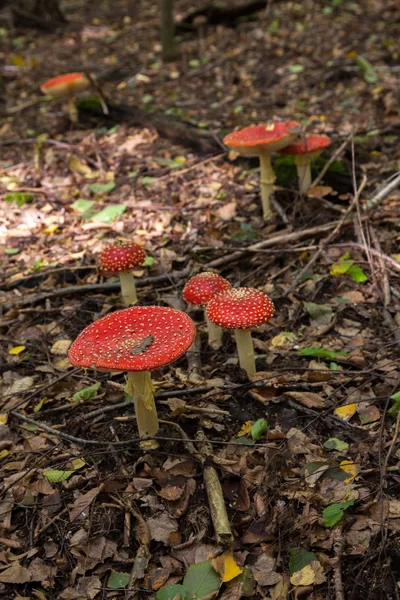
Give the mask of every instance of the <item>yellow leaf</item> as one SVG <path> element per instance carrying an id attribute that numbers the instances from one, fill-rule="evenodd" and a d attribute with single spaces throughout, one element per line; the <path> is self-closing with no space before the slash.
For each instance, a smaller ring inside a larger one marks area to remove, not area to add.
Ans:
<path id="1" fill-rule="evenodd" d="M 355 58 L 357 55 L 356 51 L 352 50 L 352 51 L 347 52 L 346 57 L 349 58 Z"/>
<path id="2" fill-rule="evenodd" d="M 281 347 L 286 346 L 284 345 L 288 343 L 290 344 L 294 342 L 295 336 L 292 332 L 284 331 L 273 337 L 271 341 L 271 345 L 274 347 Z"/>
<path id="3" fill-rule="evenodd" d="M 8 421 L 8 414 L 6 413 L 0 413 L 0 424 L 6 424 Z"/>
<path id="4" fill-rule="evenodd" d="M 46 400 L 46 398 L 44 397 L 35 405 L 33 409 L 35 413 L 39 412 L 43 406 Z"/>
<path id="5" fill-rule="evenodd" d="M 342 470 L 350 474 L 350 477 L 345 480 L 344 483 L 350 483 L 357 475 L 357 467 L 353 461 L 349 460 L 343 460 L 339 465 Z"/>
<path id="6" fill-rule="evenodd" d="M 339 407 L 334 410 L 334 414 L 343 420 L 347 421 L 351 419 L 351 418 L 355 413 L 357 409 L 357 405 L 353 403 L 354 404 L 349 404 L 342 406 Z"/>
<path id="7" fill-rule="evenodd" d="M 8 353 L 11 355 L 17 355 L 24 351 L 26 348 L 25 346 L 21 345 L 22 346 L 17 346 L 10 349 Z"/>
<path id="8" fill-rule="evenodd" d="M 235 578 L 244 571 L 238 566 L 233 557 L 232 552 L 228 551 L 224 555 L 224 572 L 222 582 L 228 582 Z"/>
<path id="9" fill-rule="evenodd" d="M 25 60 L 22 56 L 18 55 L 13 55 L 11 59 L 12 64 L 15 66 L 20 67 L 24 67 L 25 65 Z"/>
<path id="10" fill-rule="evenodd" d="M 400 254 L 391 254 L 391 257 L 395 259 L 396 261 L 400 263 Z"/>
<path id="11" fill-rule="evenodd" d="M 43 230 L 43 233 L 48 234 L 53 234 L 59 227 L 59 225 L 51 225 Z"/>
<path id="12" fill-rule="evenodd" d="M 72 343 L 71 340 L 59 340 L 55 342 L 51 348 L 50 352 L 55 355 L 60 356 L 67 356 L 68 351 Z"/>
<path id="13" fill-rule="evenodd" d="M 1 452 L 0 450 L 0 460 L 1 460 L 5 458 L 10 454 L 9 450 L 5 449 L 4 448 Z"/>
<path id="14" fill-rule="evenodd" d="M 250 432 L 252 428 L 254 423 L 252 423 L 254 422 L 249 420 L 244 423 L 238 433 L 238 437 L 242 437 L 246 435 Z"/>
<path id="15" fill-rule="evenodd" d="M 83 459 L 79 458 L 71 460 L 71 463 L 74 470 L 77 470 L 81 468 L 86 465 L 86 463 Z"/>
<path id="16" fill-rule="evenodd" d="M 305 586 L 312 585 L 315 580 L 315 572 L 310 564 L 301 569 L 301 570 L 294 573 L 290 578 L 290 583 L 295 586 Z"/>
<path id="17" fill-rule="evenodd" d="M 87 164 L 83 162 L 76 156 L 72 155 L 69 160 L 68 165 L 71 172 L 79 174 L 89 179 L 93 179 L 99 176 L 99 171 L 93 171 Z"/>

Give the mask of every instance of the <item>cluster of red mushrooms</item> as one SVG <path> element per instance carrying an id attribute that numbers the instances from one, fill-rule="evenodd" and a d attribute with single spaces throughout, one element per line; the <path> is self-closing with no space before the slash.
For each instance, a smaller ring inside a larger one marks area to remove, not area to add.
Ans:
<path id="1" fill-rule="evenodd" d="M 146 255 L 142 247 L 133 242 L 117 241 L 104 249 L 100 256 L 100 268 L 104 274 L 118 274 L 121 282 L 121 296 L 126 308 L 107 315 L 94 322 L 81 332 L 71 346 L 69 353 L 70 362 L 76 366 L 105 371 L 119 371 L 127 373 L 126 393 L 133 398 L 138 429 L 142 448 L 153 449 L 159 447 L 156 438 L 159 426 L 150 371 L 165 366 L 181 357 L 193 344 L 196 334 L 195 324 L 185 312 L 164 306 L 129 306 L 138 302 L 132 270 L 143 263 Z M 251 330 L 268 321 L 274 315 L 274 305 L 267 295 L 253 288 L 233 288 L 227 280 L 213 272 L 203 272 L 192 277 L 185 285 L 182 295 L 188 304 L 204 307 L 210 345 L 215 349 L 222 347 L 222 329 L 234 330 L 240 365 L 250 377 L 256 372 Z"/>
<path id="2" fill-rule="evenodd" d="M 91 324 L 82 331 L 70 348 L 69 359 L 74 366 L 91 367 L 99 370 L 127 372 L 126 392 L 134 399 L 137 423 L 142 447 L 152 449 L 158 446 L 156 438 L 159 426 L 150 372 L 180 358 L 194 342 L 196 329 L 192 319 L 183 312 L 172 308 L 157 306 L 131 307 L 138 301 L 132 269 L 143 264 L 146 256 L 144 250 L 134 242 L 117 242 L 105 248 L 100 257 L 100 268 L 104 274 L 119 274 L 122 300 L 126 308 L 108 315 Z M 215 273 L 205 272 L 192 277 L 185 285 L 182 295 L 188 304 L 204 307 L 210 345 L 216 350 L 222 345 L 222 329 L 234 330 L 240 366 L 251 376 L 256 372 L 251 330 L 268 321 L 274 315 L 274 305 L 267 295 L 253 288 L 233 288 L 227 280 Z M 276 152 L 294 156 L 298 174 L 300 193 L 306 193 L 311 184 L 310 161 L 331 143 L 327 136 L 314 134 L 302 136 L 300 124 L 296 120 L 252 126 L 231 133 L 224 138 L 225 145 L 243 156 L 258 156 L 260 161 L 260 181 L 263 216 L 267 219 L 272 217 L 271 201 L 276 177 L 272 168 L 271 155 Z M 53 98 L 67 100 L 70 120 L 77 123 L 78 115 L 74 100 L 75 95 L 87 89 L 92 84 L 90 76 L 83 73 L 69 73 L 49 80 L 41 86 L 42 92 Z"/>
<path id="3" fill-rule="evenodd" d="M 261 199 L 264 219 L 269 219 L 274 215 L 271 206 L 271 197 L 273 193 L 276 177 L 271 164 L 271 155 L 275 152 L 294 156 L 299 182 L 299 190 L 301 194 L 306 194 L 311 185 L 311 161 L 318 157 L 321 151 L 330 145 L 330 139 L 327 135 L 314 134 L 302 135 L 301 125 L 296 121 L 275 122 L 247 127 L 226 135 L 223 141 L 230 148 L 239 154 L 245 156 L 258 156 L 260 161 L 260 181 Z M 72 122 L 78 122 L 78 113 L 73 97 L 91 86 L 91 77 L 79 72 L 65 74 L 51 79 L 42 84 L 41 91 L 50 97 L 58 99 L 63 98 L 67 100 L 69 115 Z"/>

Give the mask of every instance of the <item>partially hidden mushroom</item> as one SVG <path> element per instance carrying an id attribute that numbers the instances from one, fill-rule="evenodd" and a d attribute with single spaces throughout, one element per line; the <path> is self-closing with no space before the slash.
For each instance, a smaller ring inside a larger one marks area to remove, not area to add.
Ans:
<path id="1" fill-rule="evenodd" d="M 190 304 L 205 308 L 212 297 L 216 294 L 227 290 L 231 288 L 231 284 L 223 277 L 213 272 L 203 272 L 192 277 L 185 285 L 183 291 L 183 298 Z M 222 329 L 213 323 L 208 319 L 206 311 L 204 312 L 207 327 L 209 344 L 215 349 L 221 348 L 222 343 Z"/>
<path id="2" fill-rule="evenodd" d="M 223 141 L 229 148 L 242 155 L 247 156 L 258 156 L 260 161 L 260 178 L 261 198 L 264 218 L 269 220 L 273 215 L 270 199 L 274 191 L 274 185 L 276 177 L 271 164 L 271 154 L 280 150 L 295 140 L 298 135 L 300 124 L 294 120 L 287 122 L 275 122 L 268 124 L 251 126 L 231 133 L 226 136 Z"/>
<path id="3" fill-rule="evenodd" d="M 293 142 L 281 150 L 280 149 L 280 154 L 289 155 L 293 155 L 294 157 L 299 183 L 299 190 L 301 194 L 306 194 L 312 183 L 311 170 L 311 162 L 319 156 L 322 150 L 330 145 L 331 141 L 328 136 L 320 134 L 308 134 L 301 140 Z"/>
<path id="4" fill-rule="evenodd" d="M 249 376 L 254 375 L 256 370 L 253 343 L 251 335 L 251 330 L 261 325 L 270 319 L 274 313 L 274 304 L 268 296 L 260 291 L 253 288 L 233 288 L 225 292 L 216 295 L 211 299 L 207 305 L 206 310 L 208 318 L 211 322 L 223 328 L 234 330 L 240 366 L 245 370 Z"/>
<path id="5" fill-rule="evenodd" d="M 181 357 L 189 348 L 195 337 L 195 325 L 188 315 L 181 311 L 167 307 L 151 306 L 124 308 L 94 322 L 81 332 L 71 346 L 68 355 L 70 362 L 75 366 L 106 371 L 127 371 L 126 393 L 133 397 L 138 430 L 140 438 L 152 438 L 141 441 L 141 448 L 152 449 L 159 447 L 155 437 L 159 428 L 159 424 L 154 397 L 154 390 L 150 375 L 152 370 L 165 366 Z"/>
<path id="6" fill-rule="evenodd" d="M 121 294 L 124 305 L 129 306 L 138 302 L 135 282 L 132 269 L 142 265 L 146 258 L 146 254 L 142 247 L 133 242 L 118 240 L 105 248 L 101 253 L 99 259 L 100 267 L 103 272 L 110 274 L 118 274 L 121 286 Z"/>
<path id="7" fill-rule="evenodd" d="M 69 115 L 71 122 L 76 123 L 78 122 L 78 112 L 74 100 L 75 96 L 90 87 L 90 82 L 84 73 L 75 72 L 73 73 L 69 73 L 52 78 L 43 83 L 40 88 L 43 93 L 57 99 L 64 98 L 67 100 Z"/>

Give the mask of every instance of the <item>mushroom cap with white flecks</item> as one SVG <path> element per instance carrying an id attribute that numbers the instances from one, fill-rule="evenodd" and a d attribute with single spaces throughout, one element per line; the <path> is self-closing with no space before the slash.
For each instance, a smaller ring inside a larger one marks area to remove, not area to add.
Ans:
<path id="1" fill-rule="evenodd" d="M 100 262 L 100 268 L 104 271 L 113 272 L 113 273 L 130 270 L 142 264 L 146 258 L 146 254 L 142 247 L 135 243 L 130 241 L 125 241 L 121 240 L 109 245 L 101 252 L 99 260 Z"/>
<path id="2" fill-rule="evenodd" d="M 224 137 L 223 142 L 231 149 L 248 156 L 274 152 L 286 146 L 295 140 L 300 130 L 300 124 L 294 120 L 287 122 L 274 122 L 266 124 L 250 126 L 233 132 Z"/>
<path id="3" fill-rule="evenodd" d="M 227 329 L 248 329 L 259 326 L 270 319 L 274 313 L 274 305 L 268 296 L 260 291 L 253 288 L 233 288 L 225 292 L 213 296 L 207 306 L 206 311 L 208 319 L 214 324 Z"/>
<path id="4" fill-rule="evenodd" d="M 331 140 L 328 136 L 321 134 L 309 134 L 304 137 L 306 138 L 293 142 L 280 151 L 281 154 L 290 155 L 306 154 L 314 152 L 319 151 L 327 147 L 331 144 Z"/>
<path id="5" fill-rule="evenodd" d="M 205 306 L 216 293 L 222 292 L 231 288 L 231 284 L 223 277 L 213 272 L 203 272 L 194 276 L 185 284 L 183 291 L 183 298 L 189 303 L 195 305 Z"/>
<path id="6" fill-rule="evenodd" d="M 96 321 L 84 329 L 78 336 L 71 346 L 68 355 L 70 361 L 74 366 L 91 367 L 103 370 L 116 371 L 149 371 L 168 364 L 177 359 L 185 353 L 194 341 L 196 331 L 194 323 L 186 313 L 169 307 L 151 306 L 129 307 L 112 313 Z"/>

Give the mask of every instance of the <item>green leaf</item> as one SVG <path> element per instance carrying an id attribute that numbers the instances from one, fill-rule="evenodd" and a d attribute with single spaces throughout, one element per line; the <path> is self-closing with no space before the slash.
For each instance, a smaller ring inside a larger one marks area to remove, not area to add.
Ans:
<path id="1" fill-rule="evenodd" d="M 259 440 L 264 434 L 268 427 L 268 423 L 266 419 L 262 418 L 260 418 L 255 422 L 250 431 L 252 439 L 255 441 Z"/>
<path id="2" fill-rule="evenodd" d="M 304 70 L 304 66 L 300 64 L 293 64 L 295 65 L 290 65 L 288 68 L 289 72 L 294 73 L 299 73 L 303 71 Z"/>
<path id="3" fill-rule="evenodd" d="M 73 395 L 73 399 L 76 401 L 80 401 L 89 400 L 96 396 L 98 390 L 100 389 L 101 385 L 98 381 L 96 383 L 79 391 L 74 394 Z"/>
<path id="4" fill-rule="evenodd" d="M 143 177 L 142 177 L 140 181 L 143 186 L 147 188 L 151 188 L 153 184 L 157 179 L 156 177 L 145 176 Z"/>
<path id="5" fill-rule="evenodd" d="M 4 250 L 5 254 L 10 255 L 15 255 L 19 253 L 20 251 L 20 249 L 18 248 L 7 248 Z"/>
<path id="6" fill-rule="evenodd" d="M 254 445 L 255 441 L 245 436 L 241 436 L 243 437 L 239 437 L 234 441 L 238 444 L 245 445 L 251 446 L 249 445 Z"/>
<path id="7" fill-rule="evenodd" d="M 363 73 L 365 81 L 372 84 L 376 83 L 378 79 L 376 71 L 372 65 L 367 59 L 362 56 L 356 56 L 356 64 Z"/>
<path id="8" fill-rule="evenodd" d="M 110 205 L 101 211 L 92 216 L 92 220 L 99 222 L 110 223 L 114 221 L 120 217 L 125 212 L 127 208 L 126 203 L 121 205 Z"/>
<path id="9" fill-rule="evenodd" d="M 397 417 L 397 415 L 400 409 L 400 390 L 389 397 L 394 401 L 392 406 L 388 411 L 388 415 L 392 417 Z"/>
<path id="10" fill-rule="evenodd" d="M 337 438 L 330 438 L 324 443 L 324 447 L 328 450 L 347 451 L 349 447 L 349 444 Z"/>
<path id="11" fill-rule="evenodd" d="M 27 203 L 32 202 L 33 198 L 32 194 L 21 192 L 11 192 L 13 193 L 9 193 L 4 196 L 4 200 L 8 203 L 16 203 L 18 207 L 20 207 Z"/>
<path id="12" fill-rule="evenodd" d="M 315 461 L 305 465 L 302 469 L 304 475 L 306 471 L 307 472 L 309 476 L 315 473 L 320 470 L 321 470 L 321 474 L 325 469 L 329 464 L 329 463 L 322 461 Z"/>
<path id="13" fill-rule="evenodd" d="M 329 478 L 337 480 L 342 482 L 349 478 L 349 474 L 338 466 L 332 466 L 324 472 L 322 478 Z"/>
<path id="14" fill-rule="evenodd" d="M 130 573 L 123 572 L 119 572 L 112 569 L 109 577 L 107 583 L 107 587 L 113 589 L 118 589 L 125 588 L 129 582 L 131 577 Z"/>
<path id="15" fill-rule="evenodd" d="M 71 208 L 76 211 L 81 213 L 85 213 L 89 211 L 93 206 L 96 202 L 88 200 L 82 198 L 78 198 L 75 202 L 71 204 Z"/>
<path id="16" fill-rule="evenodd" d="M 99 184 L 91 184 L 89 187 L 90 191 L 94 192 L 95 193 L 104 193 L 112 191 L 116 186 L 115 182 L 107 182 L 109 183 Z"/>
<path id="17" fill-rule="evenodd" d="M 156 600 L 186 600 L 187 597 L 185 587 L 182 585 L 175 584 L 171 584 L 164 587 L 159 590 L 155 596 Z"/>
<path id="18" fill-rule="evenodd" d="M 51 483 L 58 483 L 68 479 L 74 472 L 75 471 L 69 470 L 64 471 L 62 470 L 53 470 L 49 471 L 43 472 L 44 477 Z"/>
<path id="19" fill-rule="evenodd" d="M 310 552 L 302 548 L 296 548 L 290 550 L 290 557 L 289 568 L 290 574 L 296 573 L 313 562 L 318 560 L 317 556 L 312 552 Z"/>
<path id="20" fill-rule="evenodd" d="M 356 265 L 353 265 L 348 269 L 347 274 L 352 278 L 354 282 L 358 283 L 362 283 L 368 280 L 367 276 L 360 266 Z"/>
<path id="21" fill-rule="evenodd" d="M 183 587 L 185 588 L 187 597 L 193 600 L 200 600 L 212 594 L 217 592 L 220 586 L 220 579 L 218 575 L 211 565 L 211 561 L 205 561 L 200 563 L 190 565 L 183 580 Z"/>
<path id="22" fill-rule="evenodd" d="M 315 358 L 323 358 L 331 360 L 340 357 L 346 357 L 350 355 L 346 352 L 342 351 L 335 352 L 337 351 L 330 351 L 325 349 L 321 347 L 309 347 L 300 349 L 296 352 L 303 356 L 307 356 Z"/>
<path id="23" fill-rule="evenodd" d="M 147 255 L 144 261 L 141 266 L 145 267 L 152 266 L 154 263 L 154 258 L 151 256 Z"/>
<path id="24" fill-rule="evenodd" d="M 344 515 L 344 511 L 355 503 L 355 498 L 346 502 L 338 503 L 330 505 L 323 510 L 323 517 L 324 523 L 326 527 L 331 527 L 335 526 L 339 522 L 340 522 Z"/>

